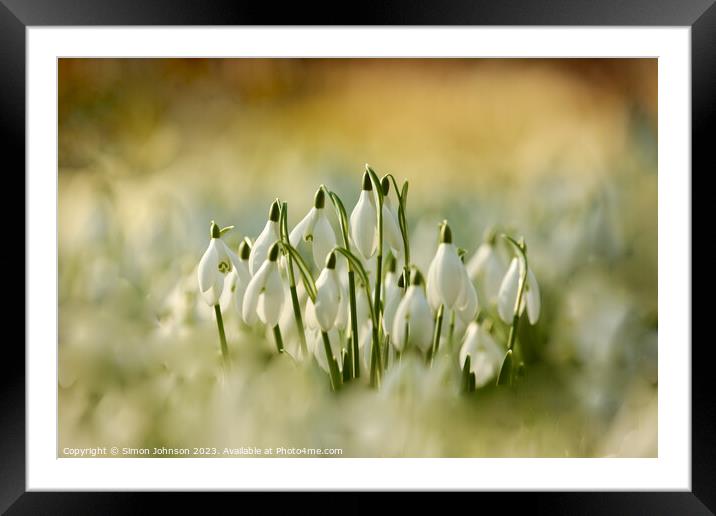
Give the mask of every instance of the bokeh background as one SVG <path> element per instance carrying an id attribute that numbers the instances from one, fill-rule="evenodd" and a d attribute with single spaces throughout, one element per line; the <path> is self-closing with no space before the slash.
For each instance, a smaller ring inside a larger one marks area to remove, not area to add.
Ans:
<path id="1" fill-rule="evenodd" d="M 532 457 L 657 456 L 657 60 L 430 59 L 60 59 L 59 64 L 59 360 L 58 369 L 59 451 L 66 446 L 197 447 L 338 447 L 346 457 L 501 456 Z M 527 367 L 525 378 L 515 390 L 486 387 L 467 397 L 456 392 L 460 374 L 455 363 L 429 369 L 415 362 L 389 372 L 379 393 L 358 382 L 334 396 L 321 369 L 271 355 L 272 343 L 241 331 L 235 314 L 225 316 L 234 368 L 222 379 L 215 322 L 197 292 L 196 266 L 208 242 L 209 220 L 237 227 L 224 239 L 234 248 L 245 234 L 255 239 L 265 222 L 269 205 L 276 196 L 288 202 L 291 226 L 307 211 L 321 182 L 340 194 L 349 212 L 357 199 L 364 163 L 411 182 L 407 213 L 414 261 L 425 271 L 436 246 L 438 222 L 449 219 L 456 244 L 472 255 L 490 226 L 525 237 L 542 293 L 542 316 L 536 327 L 522 326 L 519 333 Z"/>

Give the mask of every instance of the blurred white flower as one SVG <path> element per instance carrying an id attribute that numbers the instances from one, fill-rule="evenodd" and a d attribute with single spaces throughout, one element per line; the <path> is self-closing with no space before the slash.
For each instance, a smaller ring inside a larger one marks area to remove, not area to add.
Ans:
<path id="1" fill-rule="evenodd" d="M 480 246 L 467 265 L 468 274 L 471 280 L 477 282 L 485 298 L 482 300 L 494 305 L 497 301 L 498 294 L 506 269 L 506 265 L 502 257 L 498 252 L 494 244 L 494 234 L 491 234 Z"/>
<path id="2" fill-rule="evenodd" d="M 252 278 L 247 287 L 242 310 L 243 319 L 247 324 L 252 325 L 256 322 L 257 317 L 269 327 L 274 327 L 279 319 L 284 300 L 284 289 L 282 285 L 277 262 L 279 248 L 278 243 L 274 243 L 268 253 L 268 258 Z"/>
<path id="3" fill-rule="evenodd" d="M 335 253 L 331 252 L 328 256 L 325 267 L 321 272 L 316 282 L 316 298 L 314 308 L 316 320 L 322 331 L 328 332 L 335 327 L 338 310 L 340 306 L 341 288 L 337 273 L 335 269 L 336 263 L 336 258 Z"/>
<path id="4" fill-rule="evenodd" d="M 275 200 L 270 207 L 269 218 L 264 228 L 255 241 L 251 249 L 248 266 L 249 270 L 252 275 L 256 274 L 267 258 L 268 252 L 273 243 L 279 240 L 279 229 L 278 225 L 280 210 L 279 201 Z"/>
<path id="5" fill-rule="evenodd" d="M 431 348 L 433 333 L 433 320 L 431 311 L 423 290 L 423 277 L 419 271 L 415 271 L 411 279 L 411 283 L 405 295 L 398 305 L 394 318 L 391 335 L 391 340 L 394 346 L 398 351 L 402 351 L 406 342 L 406 338 L 425 353 Z"/>
<path id="6" fill-rule="evenodd" d="M 362 256 L 366 259 L 370 258 L 374 254 L 377 244 L 377 217 L 375 201 L 372 184 L 369 174 L 365 172 L 363 178 L 363 186 L 358 201 L 351 214 L 350 219 L 350 227 L 352 239 Z"/>
<path id="7" fill-rule="evenodd" d="M 459 353 L 459 360 L 460 368 L 463 369 L 468 355 L 470 358 L 470 372 L 475 374 L 476 381 L 475 383 L 476 387 L 482 387 L 495 378 L 498 372 L 504 356 L 504 351 L 484 328 L 473 321 L 469 325 L 466 331 L 463 344 Z"/>
<path id="8" fill-rule="evenodd" d="M 289 236 L 290 243 L 293 247 L 297 247 L 301 240 L 307 242 L 311 245 L 314 262 L 319 269 L 325 265 L 326 258 L 336 245 L 336 239 L 334 231 L 327 218 L 325 211 L 325 193 L 323 188 L 319 188 L 315 195 L 314 201 L 314 205 L 305 217 L 294 227 Z"/>
<path id="9" fill-rule="evenodd" d="M 202 257 L 198 266 L 198 281 L 200 290 L 204 299 L 209 306 L 213 306 L 218 304 L 224 287 L 225 280 L 232 269 L 238 265 L 238 259 L 236 256 L 221 239 L 221 232 L 219 227 L 212 221 L 210 232 L 211 236 L 209 245 Z"/>
<path id="10" fill-rule="evenodd" d="M 498 296 L 498 312 L 502 320 L 508 324 L 512 324 L 513 317 L 518 294 L 519 280 L 524 271 L 525 264 L 521 258 L 514 257 L 501 284 Z M 530 324 L 535 325 L 539 318 L 541 306 L 539 287 L 532 270 L 528 268 L 525 289 L 519 309 L 520 316 L 526 308 Z"/>
<path id="11" fill-rule="evenodd" d="M 463 308 L 465 304 L 471 301 L 471 293 L 465 291 L 470 283 L 463 264 L 452 241 L 452 236 L 450 228 L 447 223 L 443 223 L 440 233 L 440 241 L 435 255 L 428 269 L 427 288 L 428 299 L 433 310 L 437 310 L 440 305 L 444 305 L 446 310 L 459 309 Z"/>

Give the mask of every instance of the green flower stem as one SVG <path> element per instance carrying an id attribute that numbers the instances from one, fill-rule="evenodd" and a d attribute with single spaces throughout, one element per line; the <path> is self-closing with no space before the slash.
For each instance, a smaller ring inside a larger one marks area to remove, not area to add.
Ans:
<path id="1" fill-rule="evenodd" d="M 281 334 L 279 325 L 277 324 L 278 325 L 274 326 L 273 331 L 277 348 L 277 349 L 279 353 L 283 353 L 284 351 L 283 342 Z"/>
<path id="2" fill-rule="evenodd" d="M 358 327 L 356 311 L 355 274 L 349 264 L 348 278 L 349 294 L 349 300 L 351 320 L 351 355 L 353 370 L 351 375 L 355 378 L 360 378 L 360 372 L 359 340 L 358 331 Z"/>
<path id="3" fill-rule="evenodd" d="M 374 296 L 374 302 L 373 339 L 371 357 L 371 383 L 374 387 L 378 387 L 380 383 L 381 359 L 381 345 L 379 331 L 381 320 L 381 294 L 382 272 L 383 244 L 383 193 L 382 184 L 380 180 L 373 170 L 367 165 L 366 169 L 369 174 L 378 199 L 376 204 L 377 214 L 378 237 L 376 263 L 376 272 Z"/>
<path id="4" fill-rule="evenodd" d="M 467 393 L 471 392 L 470 388 L 471 380 L 471 376 L 472 374 L 470 370 L 471 358 L 468 354 L 465 361 L 462 373 L 462 385 L 461 385 L 463 393 Z"/>
<path id="5" fill-rule="evenodd" d="M 498 385 L 507 384 L 512 385 L 513 381 L 514 372 L 513 362 L 514 348 L 520 316 L 520 308 L 522 301 L 526 284 L 528 271 L 528 264 L 526 252 L 526 246 L 523 240 L 518 242 L 506 235 L 504 237 L 515 246 L 521 255 L 524 261 L 524 269 L 521 273 L 518 285 L 518 293 L 514 307 L 513 318 L 508 337 L 508 349 L 499 374 L 497 383 Z"/>
<path id="6" fill-rule="evenodd" d="M 290 293 L 294 315 L 300 339 L 301 351 L 304 355 L 307 354 L 307 346 L 305 333 L 300 306 L 297 294 L 294 269 L 293 268 L 293 259 L 290 253 L 286 253 Z M 281 206 L 280 219 L 280 235 L 284 243 L 290 245 L 288 236 L 287 217 L 287 203 L 283 202 Z"/>
<path id="7" fill-rule="evenodd" d="M 336 392 L 340 387 L 341 378 L 338 366 L 332 352 L 329 337 L 326 331 L 321 331 L 322 335 L 326 357 L 329 367 L 330 376 L 332 389 Z"/>
<path id="8" fill-rule="evenodd" d="M 220 339 L 220 345 L 223 359 L 225 363 L 228 363 L 229 358 L 228 349 L 221 310 L 220 305 L 216 304 L 214 306 L 216 318 Z"/>
<path id="9" fill-rule="evenodd" d="M 387 370 L 389 364 L 390 346 L 390 338 L 389 334 L 385 335 L 385 339 L 383 351 L 383 365 L 384 371 Z"/>
<path id="10" fill-rule="evenodd" d="M 520 277 L 518 289 L 518 294 L 515 305 L 513 319 L 508 338 L 508 350 L 512 350 L 515 343 L 520 314 L 520 309 L 525 289 L 528 271 L 527 264 L 527 258 L 521 247 L 520 248 L 524 261 L 525 267 Z"/>
<path id="11" fill-rule="evenodd" d="M 290 256 L 288 259 L 288 264 L 290 271 L 290 292 L 293 308 L 294 316 L 300 339 L 301 351 L 304 355 L 308 354 L 305 332 L 303 323 L 301 310 L 299 302 L 294 278 L 293 277 L 293 265 Z"/>
<path id="12" fill-rule="evenodd" d="M 216 315 L 216 324 L 219 328 L 219 342 L 221 345 L 221 355 L 224 359 L 224 363 L 227 363 L 229 360 L 229 348 L 226 344 L 226 334 L 224 331 L 224 319 L 221 315 L 221 308 L 217 303 L 214 307 L 214 312 Z"/>
<path id="13" fill-rule="evenodd" d="M 441 304 L 438 309 L 436 313 L 435 320 L 435 326 L 433 339 L 433 343 L 430 356 L 431 365 L 436 355 L 439 348 L 439 344 L 442 327 L 443 316 L 444 312 L 444 305 Z"/>
<path id="14" fill-rule="evenodd" d="M 380 371 L 382 370 L 380 349 L 379 342 L 379 334 L 377 324 L 373 329 L 373 340 L 371 348 L 371 359 L 370 382 L 371 386 L 375 388 L 379 388 L 381 379 L 380 376 Z"/>

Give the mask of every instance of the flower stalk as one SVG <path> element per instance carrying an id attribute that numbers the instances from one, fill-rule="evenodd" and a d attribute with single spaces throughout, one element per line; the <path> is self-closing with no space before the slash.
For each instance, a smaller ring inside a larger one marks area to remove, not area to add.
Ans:
<path id="1" fill-rule="evenodd" d="M 294 316 L 299 336 L 301 348 L 301 352 L 305 355 L 307 351 L 306 337 L 300 304 L 298 298 L 296 286 L 295 275 L 293 265 L 293 258 L 290 253 L 286 252 L 287 267 L 288 271 L 289 287 L 290 294 Z M 281 241 L 285 244 L 289 244 L 289 236 L 287 222 L 287 203 L 283 202 L 281 206 L 280 217 L 280 233 Z"/>

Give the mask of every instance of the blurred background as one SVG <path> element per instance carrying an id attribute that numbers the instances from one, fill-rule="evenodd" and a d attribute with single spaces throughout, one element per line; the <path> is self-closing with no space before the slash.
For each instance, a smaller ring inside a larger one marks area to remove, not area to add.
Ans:
<path id="1" fill-rule="evenodd" d="M 59 59 L 59 456 L 65 446 L 253 446 L 340 447 L 348 457 L 499 456 L 534 457 L 657 456 L 657 60 L 565 59 Z M 521 325 L 519 336 L 528 372 L 516 390 L 486 387 L 467 397 L 455 393 L 460 374 L 456 363 L 430 369 L 416 362 L 389 372 L 379 393 L 358 382 L 334 396 L 323 371 L 270 355 L 272 343 L 241 331 L 235 314 L 225 316 L 234 367 L 222 380 L 215 322 L 198 294 L 195 268 L 208 243 L 209 221 L 237 227 L 224 238 L 234 249 L 245 234 L 255 239 L 265 223 L 270 203 L 276 196 L 288 202 L 291 227 L 311 208 L 314 191 L 322 183 L 339 193 L 349 213 L 358 197 L 364 164 L 410 182 L 408 213 L 413 259 L 425 272 L 436 247 L 438 222 L 449 219 L 456 244 L 472 256 L 489 227 L 526 237 L 531 266 L 541 286 L 542 315 L 537 326 Z"/>

